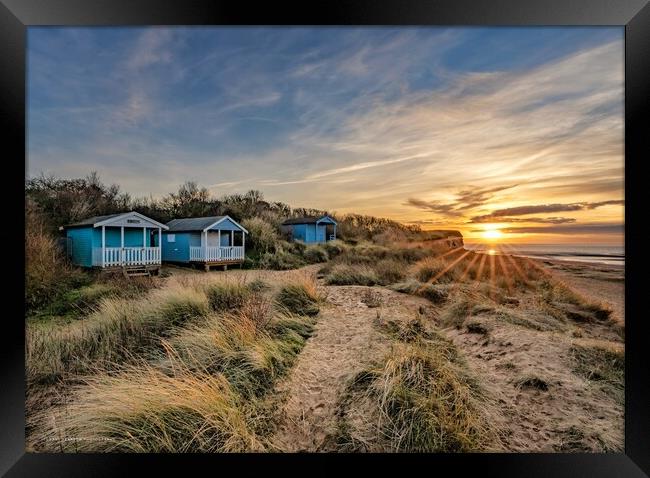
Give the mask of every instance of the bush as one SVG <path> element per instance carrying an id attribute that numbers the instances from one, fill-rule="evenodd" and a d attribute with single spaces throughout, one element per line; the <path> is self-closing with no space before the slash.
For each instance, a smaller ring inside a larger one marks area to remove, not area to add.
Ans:
<path id="1" fill-rule="evenodd" d="M 242 226 L 249 231 L 247 239 L 247 249 L 256 251 L 260 254 L 276 252 L 280 239 L 277 229 L 274 225 L 259 217 L 253 217 L 242 220 Z"/>
<path id="2" fill-rule="evenodd" d="M 63 252 L 57 244 L 55 238 L 48 233 L 46 224 L 40 213 L 35 210 L 32 206 L 28 206 L 26 215 L 25 234 L 25 303 L 29 312 L 61 299 L 63 294 L 74 288 L 86 285 L 90 282 L 90 275 L 67 264 Z"/>

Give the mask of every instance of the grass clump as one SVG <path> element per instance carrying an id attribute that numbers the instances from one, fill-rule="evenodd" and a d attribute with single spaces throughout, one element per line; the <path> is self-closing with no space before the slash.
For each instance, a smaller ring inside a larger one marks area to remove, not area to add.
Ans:
<path id="1" fill-rule="evenodd" d="M 306 248 L 304 252 L 303 256 L 307 263 L 312 264 L 326 262 L 329 260 L 328 254 L 324 247 L 320 245 L 311 245 Z"/>
<path id="2" fill-rule="evenodd" d="M 570 349 L 574 372 L 585 379 L 598 385 L 602 391 L 615 398 L 622 404 L 624 397 L 624 368 L 625 362 L 624 351 L 599 345 L 585 345 L 574 343 Z"/>
<path id="3" fill-rule="evenodd" d="M 549 383 L 544 379 L 534 375 L 528 375 L 518 378 L 515 382 L 515 387 L 523 389 L 534 389 L 542 391 L 548 391 L 549 387 Z"/>
<path id="4" fill-rule="evenodd" d="M 251 294 L 251 287 L 243 284 L 224 282 L 217 282 L 206 286 L 205 290 L 211 309 L 217 311 L 233 311 L 240 308 L 244 304 Z"/>
<path id="5" fill-rule="evenodd" d="M 491 441 L 491 434 L 480 408 L 482 395 L 475 381 L 468 376 L 462 365 L 454 361 L 450 361 L 447 349 L 449 345 L 441 347 L 441 342 L 416 342 L 395 346 L 380 368 L 375 371 L 376 377 L 371 384 L 369 392 L 377 399 L 380 412 L 379 426 L 390 450 L 414 452 L 465 452 L 486 449 Z"/>
<path id="6" fill-rule="evenodd" d="M 405 278 L 406 274 L 406 268 L 404 262 L 394 259 L 384 259 L 377 262 L 373 267 L 378 280 L 378 283 L 382 285 L 386 285 L 398 282 Z"/>
<path id="7" fill-rule="evenodd" d="M 314 316 L 318 314 L 320 310 L 319 304 L 322 302 L 322 298 L 318 292 L 316 284 L 315 278 L 307 276 L 295 279 L 293 282 L 285 285 L 281 288 L 276 299 L 278 303 L 292 313 L 299 315 Z"/>
<path id="8" fill-rule="evenodd" d="M 546 303 L 562 312 L 571 320 L 578 322 L 609 321 L 612 311 L 606 306 L 600 303 L 594 302 L 587 299 L 579 294 L 561 281 L 542 280 L 539 284 L 542 300 Z"/>
<path id="9" fill-rule="evenodd" d="M 190 370 L 206 371 L 213 374 L 222 373 L 237 392 L 246 397 L 260 397 L 270 389 L 278 377 L 282 376 L 291 366 L 313 330 L 313 319 L 285 314 L 269 320 L 263 330 L 254 320 L 243 314 L 236 315 L 211 315 L 206 320 L 184 327 L 170 341 L 171 346 Z"/>
<path id="10" fill-rule="evenodd" d="M 426 283 L 422 283 L 414 279 L 411 279 L 406 281 L 393 284 L 388 288 L 397 292 L 420 296 L 425 298 L 435 304 L 439 304 L 447 300 L 448 296 L 448 290 L 445 285 Z"/>
<path id="11" fill-rule="evenodd" d="M 76 389 L 70 402 L 51 416 L 41 412 L 32 418 L 36 431 L 31 438 L 37 448 L 50 449 L 55 442 L 60 451 L 89 452 L 225 452 L 259 451 L 263 446 L 254 432 L 251 417 L 247 415 L 240 398 L 223 375 L 191 372 L 177 364 L 170 375 L 147 364 L 125 367 L 117 374 L 100 373 L 85 379 L 84 385 Z"/>
<path id="12" fill-rule="evenodd" d="M 434 257 L 428 257 L 415 264 L 414 269 L 414 276 L 421 282 L 428 282 L 433 280 L 442 281 L 450 281 L 451 277 L 447 274 L 443 273 L 447 266 L 446 262 L 442 259 Z"/>
<path id="13" fill-rule="evenodd" d="M 440 316 L 441 324 L 445 327 L 454 327 L 458 329 L 462 328 L 466 321 L 471 316 L 471 312 L 474 305 L 473 301 L 467 297 L 463 296 L 458 296 L 444 308 Z"/>
<path id="14" fill-rule="evenodd" d="M 370 267 L 361 265 L 357 266 L 339 264 L 334 266 L 326 276 L 325 278 L 325 282 L 330 285 L 357 285 L 372 286 L 380 283 L 380 279 L 374 269 Z"/>

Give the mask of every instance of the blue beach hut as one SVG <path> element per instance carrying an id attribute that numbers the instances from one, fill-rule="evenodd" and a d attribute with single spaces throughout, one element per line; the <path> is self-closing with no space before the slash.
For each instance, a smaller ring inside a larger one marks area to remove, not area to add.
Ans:
<path id="1" fill-rule="evenodd" d="M 147 274 L 152 270 L 158 270 L 161 264 L 161 254 L 160 239 L 162 231 L 167 229 L 167 226 L 132 210 L 131 212 L 91 217 L 82 221 L 64 226 L 66 232 L 68 255 L 74 264 L 85 267 L 93 267 L 103 269 L 134 269 Z"/>
<path id="2" fill-rule="evenodd" d="M 286 220 L 282 223 L 280 228 L 282 232 L 288 236 L 290 240 L 298 240 L 307 244 L 318 243 L 322 243 L 336 239 L 336 232 L 337 222 L 329 216 L 325 215 L 320 217 L 307 217 L 295 218 Z"/>
<path id="3" fill-rule="evenodd" d="M 213 216 L 208 217 L 175 219 L 167 223 L 167 230 L 163 233 L 162 250 L 162 260 L 168 262 L 202 264 L 208 271 L 211 265 L 223 265 L 225 269 L 230 264 L 242 264 L 245 257 L 245 236 L 249 232 L 229 216 Z"/>

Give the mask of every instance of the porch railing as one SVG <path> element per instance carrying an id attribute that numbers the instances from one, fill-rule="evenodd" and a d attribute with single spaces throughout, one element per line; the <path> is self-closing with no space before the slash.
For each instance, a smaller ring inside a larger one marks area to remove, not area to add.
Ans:
<path id="1" fill-rule="evenodd" d="M 221 261 L 227 261 L 244 260 L 244 247 L 242 246 L 223 247 L 211 246 L 206 247 L 196 246 L 190 246 L 190 261 L 212 262 Z"/>
<path id="2" fill-rule="evenodd" d="M 127 247 L 123 248 L 117 247 L 109 247 L 105 248 L 93 248 L 93 265 L 107 267 L 129 265 L 155 265 L 161 263 L 160 248 L 156 247 Z M 102 250 L 103 252 L 103 262 L 102 259 Z"/>

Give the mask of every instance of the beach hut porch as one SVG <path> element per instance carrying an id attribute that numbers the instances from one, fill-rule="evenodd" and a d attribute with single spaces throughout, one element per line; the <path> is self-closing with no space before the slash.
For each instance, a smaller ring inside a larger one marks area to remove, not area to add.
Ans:
<path id="1" fill-rule="evenodd" d="M 105 268 L 111 267 L 161 265 L 161 249 L 160 244 L 161 228 L 155 228 L 141 227 L 137 228 L 125 226 L 116 227 L 102 226 L 101 231 L 97 231 L 99 236 L 98 247 L 93 247 L 93 266 Z"/>
<path id="2" fill-rule="evenodd" d="M 199 246 L 190 246 L 190 261 L 194 262 L 217 263 L 240 262 L 244 260 L 245 252 L 245 235 L 242 231 L 226 230 L 208 230 L 201 233 Z"/>

